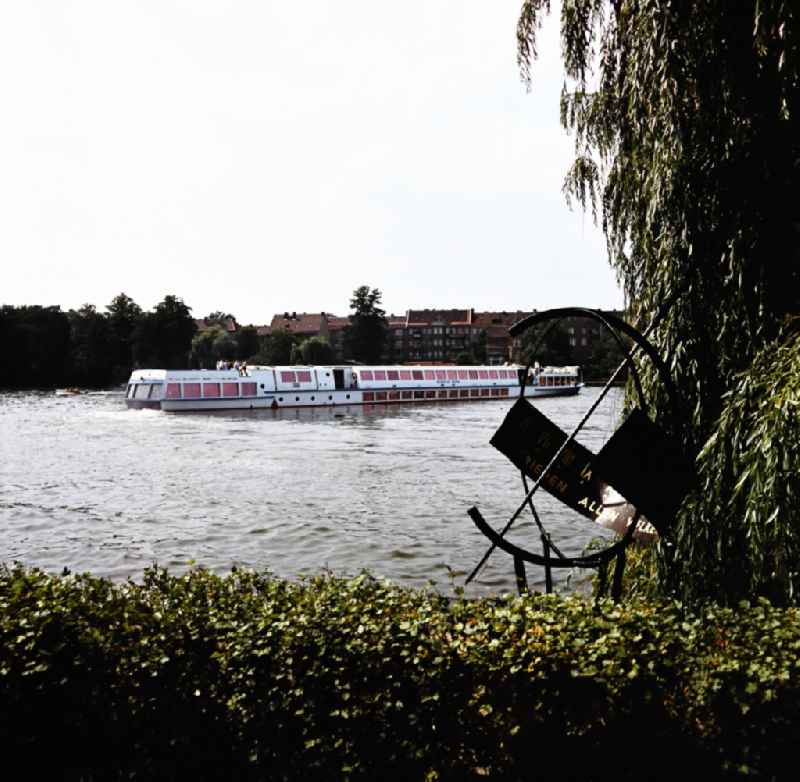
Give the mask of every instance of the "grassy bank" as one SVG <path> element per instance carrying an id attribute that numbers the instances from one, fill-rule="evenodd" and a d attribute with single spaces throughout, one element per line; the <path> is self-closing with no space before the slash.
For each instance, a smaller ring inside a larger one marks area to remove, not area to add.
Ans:
<path id="1" fill-rule="evenodd" d="M 167 778 L 284 779 L 497 779 L 637 777 L 666 778 L 691 770 L 708 778 L 745 774 L 779 777 L 792 764 L 798 739 L 800 616 L 796 610 L 779 610 L 763 604 L 730 610 L 709 606 L 689 610 L 677 603 L 592 604 L 583 599 L 548 596 L 453 602 L 436 594 L 403 590 L 365 576 L 348 580 L 325 577 L 298 584 L 240 571 L 222 578 L 199 570 L 178 578 L 150 569 L 141 584 L 115 585 L 92 576 L 50 576 L 37 571 L 4 568 L 0 573 L 0 722 L 7 766 L 18 763 L 30 774 L 50 773 L 61 779 Z"/>

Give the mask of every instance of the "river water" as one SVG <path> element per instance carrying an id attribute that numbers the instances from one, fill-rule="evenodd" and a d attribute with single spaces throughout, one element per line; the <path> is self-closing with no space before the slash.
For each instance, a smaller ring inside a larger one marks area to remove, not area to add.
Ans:
<path id="1" fill-rule="evenodd" d="M 178 574 L 195 565 L 225 574 L 235 565 L 270 571 L 286 578 L 329 570 L 347 576 L 365 569 L 407 587 L 431 585 L 445 593 L 460 585 L 488 546 L 465 512 L 474 504 L 496 529 L 502 526 L 524 497 L 518 471 L 488 443 L 511 404 L 507 401 L 293 410 L 171 414 L 127 409 L 117 393 L 58 397 L 51 393 L 0 393 L 0 562 L 17 561 L 51 571 L 88 571 L 117 580 L 140 577 L 143 569 L 155 562 Z M 537 510 L 557 546 L 573 555 L 604 532 L 542 492 L 536 499 Z M 536 400 L 535 405 L 563 429 L 570 432 L 600 391 L 589 387 L 575 397 Z M 578 439 L 595 453 L 608 438 L 620 416 L 621 393 L 613 388 Z M 498 550 L 466 594 L 494 594 L 515 589 L 512 559 Z M 535 524 L 524 515 L 509 534 L 514 543 L 540 552 Z M 541 586 L 544 576 L 539 568 L 528 567 L 530 585 Z M 561 588 L 570 588 L 579 578 L 558 571 Z"/>

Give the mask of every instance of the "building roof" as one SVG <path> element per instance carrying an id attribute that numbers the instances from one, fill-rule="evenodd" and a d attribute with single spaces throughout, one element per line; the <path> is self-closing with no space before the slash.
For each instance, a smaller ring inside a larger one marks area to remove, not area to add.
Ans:
<path id="1" fill-rule="evenodd" d="M 488 330 L 490 327 L 497 326 L 501 327 L 507 331 L 509 327 L 518 321 L 527 317 L 536 311 L 491 311 L 477 312 L 474 314 L 475 320 L 475 324 Z"/>
<path id="2" fill-rule="evenodd" d="M 286 330 L 294 334 L 317 335 L 321 333 L 327 333 L 327 328 L 328 324 L 326 312 L 308 313 L 287 312 L 274 315 L 271 322 L 270 327 L 272 331 L 280 329 Z"/>
<path id="3" fill-rule="evenodd" d="M 408 310 L 406 314 L 405 326 L 428 326 L 434 323 L 443 323 L 447 325 L 470 325 L 472 322 L 474 310 L 470 309 L 451 309 L 447 310 L 433 309 L 424 309 L 422 310 Z"/>
<path id="4" fill-rule="evenodd" d="M 350 321 L 348 317 L 343 317 L 331 315 L 327 316 L 328 327 L 329 331 L 338 331 L 350 325 Z"/>

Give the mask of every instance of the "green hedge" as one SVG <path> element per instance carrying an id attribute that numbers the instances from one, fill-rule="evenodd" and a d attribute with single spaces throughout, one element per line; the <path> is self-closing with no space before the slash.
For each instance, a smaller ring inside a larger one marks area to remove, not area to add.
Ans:
<path id="1" fill-rule="evenodd" d="M 537 596 L 474 601 L 450 600 L 435 593 L 403 590 L 366 576 L 345 580 L 325 576 L 298 584 L 244 571 L 220 577 L 199 570 L 176 578 L 157 568 L 145 572 L 143 583 L 118 585 L 86 575 L 53 576 L 16 567 L 0 569 L 0 735 L 4 766 L 55 779 L 401 779 L 670 778 L 690 771 L 708 779 L 745 773 L 768 777 L 791 773 L 798 745 L 800 613 L 759 604 L 731 610 L 710 606 L 689 610 L 676 603 L 594 604 L 578 597 Z"/>

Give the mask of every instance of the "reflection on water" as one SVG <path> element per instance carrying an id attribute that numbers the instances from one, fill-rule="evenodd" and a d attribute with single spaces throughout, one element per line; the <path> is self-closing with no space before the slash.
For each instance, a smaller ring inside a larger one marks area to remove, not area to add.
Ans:
<path id="1" fill-rule="evenodd" d="M 488 544 L 465 513 L 474 504 L 495 528 L 502 526 L 524 496 L 516 469 L 488 444 L 510 403 L 498 402 L 183 413 L 127 410 L 119 395 L 63 396 L 25 393 L 0 395 L 0 558 L 56 570 L 86 570 L 119 579 L 138 576 L 153 561 L 179 572 L 193 562 L 223 573 L 235 565 L 266 569 L 285 577 L 324 570 L 353 574 L 364 568 L 404 585 L 423 586 L 432 581 L 442 590 L 461 584 Z M 545 495 L 537 498 L 537 509 L 559 548 L 574 554 L 603 532 Z M 568 432 L 583 415 L 599 391 L 586 388 L 578 397 L 537 400 L 537 406 Z M 619 415 L 620 393 L 612 391 L 579 439 L 595 453 L 612 432 Z M 513 566 L 508 556 L 498 551 L 467 594 L 493 593 L 514 589 Z M 523 516 L 510 535 L 515 542 L 538 551 L 536 527 Z M 528 578 L 532 585 L 542 584 L 543 575 L 531 567 Z"/>

